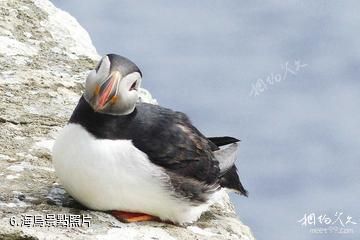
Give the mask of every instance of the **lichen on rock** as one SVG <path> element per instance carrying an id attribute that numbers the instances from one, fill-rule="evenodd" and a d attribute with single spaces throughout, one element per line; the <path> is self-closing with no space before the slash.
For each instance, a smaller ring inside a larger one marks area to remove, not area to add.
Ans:
<path id="1" fill-rule="evenodd" d="M 9 0 L 0 2 L 0 171 L 0 239 L 254 239 L 248 227 L 242 224 L 237 217 L 226 193 L 223 193 L 223 198 L 201 217 L 196 224 L 186 227 L 175 226 L 170 224 L 154 222 L 135 224 L 125 224 L 118 221 L 109 214 L 85 209 L 70 197 L 57 181 L 51 160 L 51 148 L 58 130 L 65 125 L 83 90 L 83 83 L 89 69 L 93 68 L 99 57 L 87 33 L 71 15 L 56 8 L 48 0 Z M 43 219 L 50 214 L 85 215 L 91 218 L 91 226 L 73 227 L 39 227 L 15 226 L 11 221 L 15 219 L 21 225 L 26 216 L 38 216 Z M 143 90 L 142 100 L 156 103 L 149 93 Z"/>

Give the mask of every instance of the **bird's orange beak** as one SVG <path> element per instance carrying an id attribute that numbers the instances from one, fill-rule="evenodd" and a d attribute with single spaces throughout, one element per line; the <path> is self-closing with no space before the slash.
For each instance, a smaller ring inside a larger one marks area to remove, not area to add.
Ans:
<path id="1" fill-rule="evenodd" d="M 109 101 L 115 97 L 117 85 L 120 78 L 120 74 L 118 71 L 114 71 L 116 72 L 111 73 L 110 77 L 99 87 L 95 90 L 97 92 L 94 94 L 98 95 L 98 100 L 97 102 L 96 111 L 98 111 L 104 108 L 104 107 Z"/>

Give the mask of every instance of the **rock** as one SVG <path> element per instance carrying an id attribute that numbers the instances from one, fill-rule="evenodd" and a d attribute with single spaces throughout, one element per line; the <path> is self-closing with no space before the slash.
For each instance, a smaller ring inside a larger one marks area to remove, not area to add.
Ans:
<path id="1" fill-rule="evenodd" d="M 164 223 L 151 222 L 136 224 L 127 224 L 121 223 L 107 213 L 87 210 L 73 200 L 57 182 L 51 159 L 51 148 L 58 130 L 65 125 L 83 90 L 84 80 L 89 69 L 93 68 L 99 57 L 87 33 L 71 15 L 56 8 L 48 0 L 9 0 L 0 2 L 0 162 L 0 239 L 171 239 L 254 239 L 249 229 L 238 220 L 227 195 L 224 191 L 222 199 L 203 215 L 196 224 L 184 228 Z M 143 90 L 142 101 L 157 103 L 146 90 Z"/>

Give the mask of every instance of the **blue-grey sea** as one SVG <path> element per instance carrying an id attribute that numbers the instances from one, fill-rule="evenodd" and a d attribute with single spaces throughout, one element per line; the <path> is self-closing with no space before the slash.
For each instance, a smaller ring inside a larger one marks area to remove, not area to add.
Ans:
<path id="1" fill-rule="evenodd" d="M 161 105 L 185 112 L 197 127 L 208 136 L 229 135 L 242 139 L 237 165 L 242 181 L 250 193 L 248 198 L 231 195 L 241 220 L 250 227 L 257 239 L 295 240 L 312 239 L 321 240 L 360 239 L 360 63 L 360 2 L 327 0 L 311 1 L 292 0 L 250 1 L 229 0 L 199 1 L 131 1 L 103 0 L 75 1 L 53 0 L 54 4 L 72 14 L 89 33 L 100 55 L 112 52 L 126 56 L 139 65 L 143 73 L 143 86 L 151 91 Z"/>

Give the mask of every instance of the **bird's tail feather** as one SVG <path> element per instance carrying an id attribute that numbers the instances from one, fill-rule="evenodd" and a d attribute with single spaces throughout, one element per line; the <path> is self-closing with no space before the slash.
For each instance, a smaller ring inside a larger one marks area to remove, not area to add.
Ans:
<path id="1" fill-rule="evenodd" d="M 222 174 L 229 170 L 234 164 L 237 158 L 237 155 L 238 143 L 229 143 L 231 144 L 221 146 L 219 147 L 220 149 L 216 151 L 213 152 L 214 155 L 217 160 L 218 160 L 221 174 Z"/>
<path id="2" fill-rule="evenodd" d="M 240 181 L 235 164 L 236 158 L 237 160 L 237 155 L 238 143 L 240 140 L 230 137 L 216 137 L 212 138 L 207 138 L 219 147 L 219 150 L 213 151 L 215 158 L 219 161 L 220 175 L 220 184 L 221 186 L 235 191 L 243 195 L 247 196 L 248 194 L 247 190 L 245 189 Z"/>
<path id="3" fill-rule="evenodd" d="M 227 188 L 236 192 L 247 197 L 248 196 L 248 192 L 243 186 L 240 180 L 238 175 L 236 166 L 234 164 L 224 175 L 220 177 L 220 186 Z"/>
<path id="4" fill-rule="evenodd" d="M 209 140 L 218 146 L 229 145 L 227 144 L 236 143 L 240 141 L 241 140 L 232 137 L 226 136 L 222 137 L 209 137 L 208 140 Z"/>

